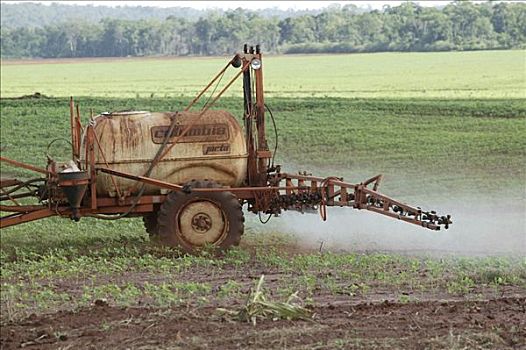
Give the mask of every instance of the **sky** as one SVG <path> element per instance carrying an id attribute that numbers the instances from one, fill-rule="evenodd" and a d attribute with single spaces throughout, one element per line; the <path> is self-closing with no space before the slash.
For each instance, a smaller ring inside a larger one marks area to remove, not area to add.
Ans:
<path id="1" fill-rule="evenodd" d="M 240 7 L 255 10 L 265 8 L 272 8 L 276 7 L 282 10 L 292 9 L 296 10 L 315 9 L 323 8 L 335 3 L 340 5 L 353 4 L 359 7 L 370 7 L 374 9 L 381 9 L 384 5 L 397 6 L 406 1 L 332 1 L 327 1 L 60 1 L 63 4 L 106 6 L 116 7 L 117 6 L 142 6 L 165 7 L 189 7 L 199 9 L 210 9 L 214 8 L 229 9 L 234 9 Z M 452 1 L 412 1 L 424 6 L 435 6 L 446 5 Z M 29 1 L 36 3 L 41 3 L 47 5 L 59 1 Z M 16 3 L 22 1 L 2 1 L 2 3 Z"/>

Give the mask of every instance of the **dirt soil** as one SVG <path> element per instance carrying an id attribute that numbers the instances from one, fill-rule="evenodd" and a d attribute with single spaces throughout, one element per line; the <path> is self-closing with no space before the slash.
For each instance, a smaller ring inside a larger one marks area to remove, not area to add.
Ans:
<path id="1" fill-rule="evenodd" d="M 217 309 L 239 310 L 245 301 L 245 297 L 235 296 L 218 299 L 212 295 L 204 306 L 196 301 L 189 301 L 183 305 L 169 308 L 150 307 L 145 299 L 133 307 L 119 307 L 97 299 L 91 306 L 73 310 L 66 304 L 61 310 L 48 314 L 33 314 L 24 319 L 4 323 L 0 329 L 0 349 L 256 349 L 503 349 L 526 349 L 526 295 L 520 286 L 503 286 L 497 293 L 489 288 L 476 288 L 464 296 L 456 296 L 440 290 L 417 292 L 405 301 L 400 299 L 400 289 L 378 285 L 366 294 L 352 296 L 318 290 L 311 296 L 313 320 L 282 320 L 258 319 L 256 325 L 236 320 Z M 281 283 L 296 277 L 274 268 L 263 267 L 254 262 L 246 265 L 236 272 L 227 269 L 211 273 L 197 267 L 180 277 L 188 281 L 205 282 L 216 286 L 233 279 L 243 286 L 243 293 L 248 294 L 260 275 L 265 275 L 265 290 L 276 290 Z M 121 276 L 110 276 L 113 282 L 125 281 L 144 282 L 146 276 L 149 282 L 156 282 L 142 273 L 123 272 Z M 59 286 L 61 290 L 80 290 L 85 280 L 67 281 Z M 285 253 L 291 255 L 300 254 L 311 250 L 289 246 Z"/>
<path id="2" fill-rule="evenodd" d="M 312 310 L 315 315 L 312 321 L 259 320 L 255 326 L 250 323 L 235 321 L 218 312 L 217 307 L 239 308 L 239 298 L 223 300 L 222 305 L 210 304 L 203 306 L 182 306 L 171 308 L 127 307 L 117 307 L 109 305 L 104 301 L 98 301 L 90 307 L 74 311 L 67 310 L 45 315 L 33 315 L 22 321 L 4 324 L 1 328 L 1 349 L 203 349 L 334 349 L 370 348 L 383 349 L 399 348 L 410 349 L 526 349 L 526 298 L 511 290 L 499 297 L 480 296 L 475 300 L 432 298 L 409 302 L 356 299 L 325 295 L 316 297 Z"/>

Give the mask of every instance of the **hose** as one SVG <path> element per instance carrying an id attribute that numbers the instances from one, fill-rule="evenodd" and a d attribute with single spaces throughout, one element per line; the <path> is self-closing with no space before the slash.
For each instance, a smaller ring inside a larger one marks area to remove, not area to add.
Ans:
<path id="1" fill-rule="evenodd" d="M 259 221 L 263 224 L 267 224 L 270 220 L 272 217 L 272 213 L 268 214 L 268 216 L 264 221 L 262 218 L 260 210 L 258 213 Z"/>
<path id="2" fill-rule="evenodd" d="M 70 145 L 71 147 L 72 145 L 71 141 L 68 140 L 64 138 L 60 137 L 61 138 L 56 138 L 49 142 L 46 149 L 46 157 L 49 159 L 53 159 L 49 154 L 51 146 L 56 142 L 59 141 L 64 141 Z"/>
<path id="3" fill-rule="evenodd" d="M 266 104 L 264 104 L 265 107 L 269 113 L 270 114 L 273 125 L 275 136 L 275 144 L 274 151 L 272 156 L 272 160 L 271 167 L 274 168 L 274 164 L 275 158 L 277 152 L 278 146 L 278 135 L 276 123 L 272 112 L 268 105 Z"/>

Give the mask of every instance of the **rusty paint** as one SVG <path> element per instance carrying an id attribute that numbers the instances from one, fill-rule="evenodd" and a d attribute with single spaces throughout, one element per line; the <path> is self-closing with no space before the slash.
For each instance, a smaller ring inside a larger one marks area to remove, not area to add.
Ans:
<path id="1" fill-rule="evenodd" d="M 47 170 L 37 167 L 21 162 L 10 159 L 6 157 L 0 156 L 0 162 L 5 162 L 14 166 L 30 170 L 44 174 L 48 174 L 49 173 Z"/>
<path id="2" fill-rule="evenodd" d="M 184 183 L 194 179 L 210 178 L 226 186 L 237 187 L 245 180 L 247 155 L 241 127 L 234 117 L 226 111 L 209 111 L 203 114 L 193 126 L 197 133 L 187 134 L 185 142 L 176 143 L 167 157 L 157 164 L 149 177 L 176 184 Z M 151 137 L 162 128 L 168 128 L 174 113 L 127 112 L 106 114 L 95 117 L 93 128 L 99 139 L 100 149 L 96 149 L 96 158 L 95 163 L 117 171 L 142 176 L 161 146 L 155 142 L 160 141 L 159 137 Z M 97 191 L 99 195 L 104 196 L 116 193 L 115 188 L 119 188 L 122 193 L 137 191 L 136 182 L 123 178 L 112 179 L 108 174 L 101 174 L 97 180 Z M 194 122 L 199 114 L 194 112 L 180 112 L 176 118 L 180 126 L 173 138 L 179 138 L 184 128 Z M 203 156 L 204 147 L 209 147 L 210 142 L 223 141 L 221 150 Z M 144 194 L 158 194 L 159 188 L 146 186 Z M 160 130 L 165 133 L 165 129 Z M 228 153 L 223 150 L 228 149 Z"/>

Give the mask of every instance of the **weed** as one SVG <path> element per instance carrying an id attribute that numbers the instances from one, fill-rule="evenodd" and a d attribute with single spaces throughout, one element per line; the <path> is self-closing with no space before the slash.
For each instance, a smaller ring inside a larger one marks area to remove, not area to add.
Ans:
<path id="1" fill-rule="evenodd" d="M 234 280 L 229 280 L 219 288 L 218 296 L 222 298 L 234 297 L 238 297 L 239 296 L 241 292 L 242 284 Z"/>
<path id="2" fill-rule="evenodd" d="M 298 304 L 299 300 L 296 292 L 290 295 L 286 302 L 275 302 L 267 300 L 262 289 L 264 281 L 264 275 L 262 275 L 259 280 L 255 289 L 250 294 L 244 306 L 238 310 L 230 310 L 222 308 L 217 309 L 222 313 L 231 316 L 240 321 L 250 322 L 254 325 L 256 325 L 257 319 L 270 319 L 274 320 L 278 319 L 297 320 L 295 319 L 310 320 L 312 316 L 312 312 Z"/>
<path id="3" fill-rule="evenodd" d="M 406 304 L 410 302 L 411 301 L 411 297 L 409 295 L 405 294 L 400 294 L 398 298 L 398 302 L 402 304 Z"/>
<path id="4" fill-rule="evenodd" d="M 457 294 L 464 295 L 470 292 L 473 287 L 474 289 L 475 285 L 474 281 L 470 278 L 466 276 L 460 276 L 460 277 L 448 282 L 447 283 L 447 289 L 449 293 L 453 294 Z"/>

